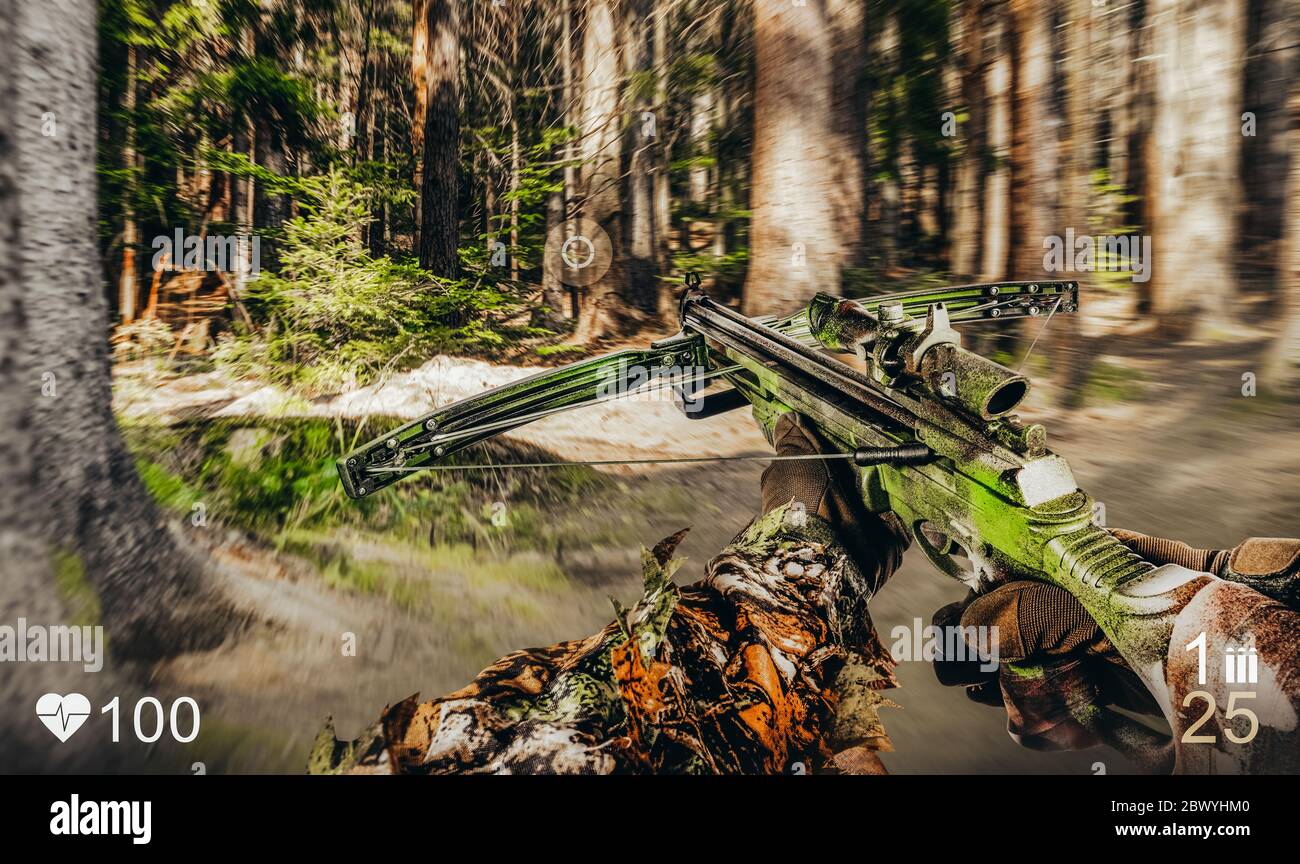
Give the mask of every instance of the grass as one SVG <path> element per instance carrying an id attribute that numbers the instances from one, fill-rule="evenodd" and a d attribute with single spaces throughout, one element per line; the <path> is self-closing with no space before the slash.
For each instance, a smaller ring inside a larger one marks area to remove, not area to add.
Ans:
<path id="1" fill-rule="evenodd" d="M 588 350 L 586 346 L 569 344 L 558 344 L 554 345 L 540 346 L 534 349 L 537 356 L 545 358 L 560 356 L 585 354 Z"/>
<path id="2" fill-rule="evenodd" d="M 1138 401 L 1143 395 L 1145 378 L 1142 373 L 1121 365 L 1102 360 L 1092 364 L 1083 387 L 1082 400 L 1083 404 L 1099 404 Z"/>
<path id="3" fill-rule="evenodd" d="M 508 588 L 513 591 L 555 592 L 565 589 L 570 582 L 554 560 L 534 552 L 519 552 L 503 555 L 486 555 L 463 543 L 424 547 L 384 540 L 380 537 L 352 536 L 341 538 L 333 533 L 297 530 L 281 538 L 282 549 L 311 561 L 331 587 L 384 598 L 409 611 L 427 611 L 444 602 L 461 600 L 460 588 L 484 594 L 480 589 Z"/>
<path id="4" fill-rule="evenodd" d="M 368 423 L 313 419 L 220 420 L 166 427 L 131 425 L 124 430 L 141 476 L 154 499 L 173 513 L 186 514 L 201 501 L 210 516 L 277 544 L 281 534 L 299 529 L 324 530 L 347 527 L 371 532 L 412 543 L 465 544 L 501 551 L 553 550 L 559 541 L 553 511 L 566 513 L 587 507 L 613 485 L 600 474 L 582 466 L 544 472 L 431 472 L 408 479 L 371 498 L 355 501 L 342 494 L 334 461 L 361 440 L 398 421 L 372 420 Z M 500 442 L 492 442 L 461 455 L 463 461 L 512 461 L 519 454 Z M 494 507 L 505 504 L 507 519 L 502 526 L 493 524 Z"/>
<path id="5" fill-rule="evenodd" d="M 53 554 L 53 559 L 56 591 L 67 608 L 73 626 L 93 626 L 100 623 L 102 611 L 100 601 L 97 594 L 86 578 L 84 564 L 79 555 L 73 552 L 60 551 Z"/>
<path id="6" fill-rule="evenodd" d="M 129 426 L 124 431 L 147 489 L 161 506 L 184 519 L 202 502 L 209 518 L 244 531 L 279 550 L 309 561 L 330 588 L 383 599 L 402 609 L 440 620 L 461 615 L 464 608 L 480 605 L 487 614 L 505 612 L 524 619 L 541 620 L 547 597 L 566 592 L 571 585 L 555 558 L 562 547 L 642 542 L 643 521 L 634 512 L 611 503 L 627 493 L 624 486 L 583 466 L 531 472 L 433 472 L 409 479 L 369 498 L 354 502 L 342 493 L 333 462 L 363 434 L 372 435 L 386 423 L 358 424 L 319 419 L 216 420 L 170 427 Z M 640 504 L 651 509 L 681 507 L 690 501 L 688 492 L 673 486 Z M 509 445 L 493 441 L 492 461 L 524 461 L 537 454 L 506 452 Z M 485 457 L 472 451 L 462 456 L 469 462 Z"/>

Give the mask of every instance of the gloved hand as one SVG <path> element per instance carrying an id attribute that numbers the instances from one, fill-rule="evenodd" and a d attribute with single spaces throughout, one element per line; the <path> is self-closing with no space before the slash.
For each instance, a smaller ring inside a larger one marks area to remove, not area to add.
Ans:
<path id="1" fill-rule="evenodd" d="M 1082 606 L 1068 591 L 1046 583 L 1023 581 L 1005 584 L 984 595 L 972 595 L 935 613 L 936 626 L 998 627 L 1000 670 L 983 672 L 978 661 L 939 660 L 934 668 L 944 684 L 966 687 L 972 700 L 1006 706 L 1009 732 L 1023 745 L 1037 749 L 1077 749 L 1099 743 L 1097 723 L 1078 718 L 1095 718 L 1103 705 L 1119 705 L 1135 712 L 1159 716 L 1159 707 Z M 1231 550 L 1196 550 L 1182 543 L 1116 529 L 1111 534 L 1156 566 L 1171 563 L 1245 584 L 1294 608 L 1300 579 L 1300 540 L 1251 538 Z"/>
<path id="2" fill-rule="evenodd" d="M 1300 611 L 1300 539 L 1284 538 L 1250 538 L 1228 550 L 1207 550 L 1195 549 L 1182 542 L 1153 537 L 1122 529 L 1111 529 L 1111 534 L 1139 555 L 1157 565 L 1171 563 L 1196 571 L 1207 572 L 1227 580 L 1244 584 L 1263 594 Z"/>
<path id="3" fill-rule="evenodd" d="M 802 506 L 807 514 L 816 516 L 829 523 L 870 584 L 873 593 L 879 589 L 899 565 L 911 538 L 893 513 L 876 514 L 867 509 L 859 490 L 855 472 L 847 460 L 842 459 L 773 461 L 764 471 L 761 480 L 763 514 L 792 502 Z M 777 420 L 771 439 L 778 456 L 803 455 L 833 452 L 806 418 L 791 411 Z"/>
<path id="4" fill-rule="evenodd" d="M 1019 581 L 1005 584 L 983 595 L 973 594 L 936 612 L 932 623 L 938 627 L 997 628 L 998 669 L 989 669 L 983 660 L 938 659 L 934 667 L 942 684 L 965 687 L 972 701 L 1006 707 L 1009 733 L 1021 744 L 1032 749 L 1081 749 L 1099 743 L 1096 730 L 1077 721 L 1092 706 L 1117 704 L 1135 712 L 1159 715 L 1159 708 L 1080 603 L 1065 590 L 1044 582 Z"/>

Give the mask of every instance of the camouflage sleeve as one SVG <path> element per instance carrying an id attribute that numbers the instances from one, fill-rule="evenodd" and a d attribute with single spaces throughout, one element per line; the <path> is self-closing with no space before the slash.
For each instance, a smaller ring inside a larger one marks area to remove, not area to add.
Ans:
<path id="1" fill-rule="evenodd" d="M 479 673 L 468 686 L 435 700 L 420 702 L 417 694 L 392 707 L 356 742 L 339 742 L 328 724 L 313 745 L 311 772 L 441 773 L 769 773 L 829 770 L 854 763 L 837 755 L 892 748 L 876 711 L 892 704 L 880 691 L 895 686 L 891 659 L 876 636 L 867 611 L 871 584 L 822 520 L 787 506 L 756 519 L 707 565 L 704 580 L 682 588 L 671 580 L 681 561 L 672 555 L 685 530 L 643 552 L 644 593 L 630 610 L 615 605 L 615 621 L 590 638 L 509 654 Z"/>

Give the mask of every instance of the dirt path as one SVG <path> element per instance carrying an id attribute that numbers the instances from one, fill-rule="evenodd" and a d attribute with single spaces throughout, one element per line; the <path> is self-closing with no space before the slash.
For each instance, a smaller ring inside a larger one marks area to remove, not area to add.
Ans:
<path id="1" fill-rule="evenodd" d="M 119 415 L 129 420 L 164 423 L 209 417 L 294 417 L 359 418 L 377 414 L 411 420 L 449 403 L 542 371 L 545 367 L 493 365 L 479 360 L 439 356 L 414 370 L 394 376 L 383 383 L 333 397 L 307 401 L 277 387 L 227 379 L 212 373 L 170 378 L 159 383 L 141 364 L 119 367 L 115 403 Z M 672 404 L 670 391 L 659 390 L 548 417 L 502 436 L 538 446 L 563 459 L 641 459 L 667 456 L 722 455 L 765 452 L 768 446 L 746 411 L 736 411 L 704 422 L 690 421 Z M 637 474 L 636 468 L 611 467 L 609 474 Z"/>

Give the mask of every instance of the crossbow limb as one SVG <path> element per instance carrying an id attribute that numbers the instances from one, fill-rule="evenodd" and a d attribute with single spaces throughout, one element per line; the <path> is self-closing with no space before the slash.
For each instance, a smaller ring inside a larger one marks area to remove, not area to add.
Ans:
<path id="1" fill-rule="evenodd" d="M 706 297 L 689 277 L 681 306 L 681 333 L 643 348 L 624 350 L 545 371 L 437 409 L 353 450 L 337 462 L 343 488 L 350 498 L 363 498 L 396 482 L 406 475 L 437 466 L 448 456 L 494 436 L 553 414 L 645 392 L 647 388 L 672 387 L 686 416 L 699 420 L 750 404 L 754 363 L 772 368 L 787 364 L 817 375 L 825 374 L 827 366 L 881 416 L 909 424 L 887 393 L 861 380 L 862 375 L 820 352 L 823 346 L 813 332 L 810 313 L 841 301 L 821 294 L 813 305 L 788 316 L 747 319 Z M 1066 282 L 1008 282 L 900 292 L 853 302 L 870 315 L 882 308 L 911 320 L 925 316 L 933 304 L 943 304 L 952 323 L 1068 313 L 1077 308 L 1077 285 Z M 713 383 L 730 382 L 731 389 L 699 396 Z M 856 457 L 860 464 L 871 457 L 859 452 Z M 704 461 L 715 457 L 693 457 L 685 461 Z"/>

